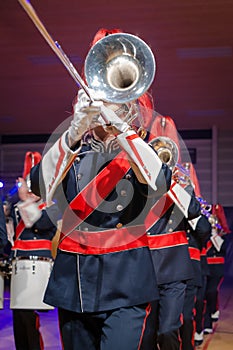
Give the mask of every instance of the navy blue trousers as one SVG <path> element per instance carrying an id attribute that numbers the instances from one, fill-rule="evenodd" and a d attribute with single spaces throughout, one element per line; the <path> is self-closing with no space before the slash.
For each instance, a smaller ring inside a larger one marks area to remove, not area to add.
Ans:
<path id="1" fill-rule="evenodd" d="M 204 329 L 204 304 L 206 289 L 207 281 L 207 277 L 208 276 L 204 275 L 202 277 L 202 286 L 200 287 L 198 287 L 196 299 L 195 308 L 196 313 L 195 314 L 196 332 L 200 334 Z"/>
<path id="2" fill-rule="evenodd" d="M 157 344 L 159 345 L 159 350 L 179 350 L 181 345 L 180 340 L 179 333 L 179 329 L 181 326 L 181 317 L 183 309 L 185 295 L 186 283 L 181 281 L 176 281 L 178 282 L 173 282 L 159 285 L 159 300 L 157 303 L 156 313 L 157 321 L 155 322 L 156 332 L 155 349 L 158 349 Z"/>
<path id="3" fill-rule="evenodd" d="M 13 326 L 15 345 L 16 350 L 40 350 L 44 349 L 42 337 L 39 330 L 39 315 L 33 310 L 27 310 L 16 309 L 12 310 L 13 314 Z"/>
<path id="4" fill-rule="evenodd" d="M 180 333 L 182 344 L 182 349 L 189 350 L 194 350 L 194 313 L 195 303 L 198 287 L 191 283 L 193 282 L 188 280 L 185 294 L 185 298 L 183 312 L 183 323 L 180 329 Z"/>
<path id="5" fill-rule="evenodd" d="M 205 299 L 206 297 L 206 306 L 204 318 L 204 328 L 213 328 L 213 322 L 211 316 L 211 314 L 217 311 L 219 307 L 219 289 L 221 284 L 223 280 L 223 276 L 208 276 L 207 279 L 206 294 Z"/>
<path id="6" fill-rule="evenodd" d="M 137 306 L 121 308 L 105 312 L 93 313 L 77 313 L 62 309 L 58 309 L 59 319 L 59 324 L 64 350 L 137 350 L 152 350 L 155 343 L 152 332 L 144 330 L 151 326 L 148 321 L 151 310 L 151 304 L 146 304 Z"/>

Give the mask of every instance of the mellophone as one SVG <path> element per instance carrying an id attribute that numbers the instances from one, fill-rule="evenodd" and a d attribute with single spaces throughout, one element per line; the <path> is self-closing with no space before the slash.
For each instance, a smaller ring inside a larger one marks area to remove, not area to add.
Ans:
<path id="1" fill-rule="evenodd" d="M 48 282 L 53 265 L 53 259 L 45 257 L 31 256 L 26 257 L 23 256 L 17 257 L 7 261 L 4 260 L 0 262 L 0 308 L 3 308 L 4 276 L 10 277 L 10 309 L 29 309 L 48 310 L 53 309 L 53 307 L 44 303 L 43 298 Z"/>

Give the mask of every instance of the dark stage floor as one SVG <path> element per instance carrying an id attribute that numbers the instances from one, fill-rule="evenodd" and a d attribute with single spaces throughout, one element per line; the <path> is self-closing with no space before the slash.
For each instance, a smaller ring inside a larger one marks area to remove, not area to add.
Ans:
<path id="1" fill-rule="evenodd" d="M 204 342 L 197 350 L 233 350 L 233 279 L 232 275 L 225 279 L 220 289 L 220 316 L 219 321 L 214 324 L 214 333 L 205 336 Z M 41 325 L 41 332 L 43 337 L 45 348 L 44 350 L 62 350 L 58 328 L 57 309 L 54 310 L 40 313 Z M 0 350 L 15 350 L 12 327 L 12 313 L 9 307 L 9 292 L 7 287 L 4 294 L 4 309 L 0 309 Z"/>
<path id="2" fill-rule="evenodd" d="M 40 329 L 43 337 L 44 345 L 44 350 L 61 350 L 62 348 L 60 341 L 60 337 L 59 333 L 57 315 L 57 309 L 46 312 L 39 312 L 40 318 L 40 322 L 41 326 Z M 15 350 L 13 334 L 12 323 L 12 312 L 9 308 L 10 298 L 8 286 L 5 288 L 4 299 L 4 309 L 0 309 L 0 350 Z"/>

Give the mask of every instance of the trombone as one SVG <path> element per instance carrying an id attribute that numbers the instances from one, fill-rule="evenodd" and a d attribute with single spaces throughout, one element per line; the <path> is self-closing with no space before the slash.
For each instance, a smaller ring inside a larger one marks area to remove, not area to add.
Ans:
<path id="1" fill-rule="evenodd" d="M 88 87 L 84 81 L 62 49 L 59 43 L 53 40 L 31 5 L 29 0 L 18 0 L 37 28 L 52 49 L 59 58 L 78 86 L 82 88 L 90 99 L 90 103 L 95 102 L 91 94 L 89 89 L 93 89 L 100 96 L 103 101 L 119 104 L 135 100 L 145 93 L 153 82 L 156 68 L 155 59 L 149 46 L 141 39 L 133 35 L 125 33 L 120 33 L 112 34 L 98 41 L 90 50 L 86 58 L 84 69 Z M 109 124 L 106 116 L 101 115 L 106 123 Z"/>

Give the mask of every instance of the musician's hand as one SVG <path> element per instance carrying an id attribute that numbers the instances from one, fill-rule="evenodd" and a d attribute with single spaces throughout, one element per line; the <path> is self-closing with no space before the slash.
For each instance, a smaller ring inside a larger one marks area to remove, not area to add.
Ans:
<path id="1" fill-rule="evenodd" d="M 93 121 L 93 118 L 97 118 L 100 113 L 100 107 L 103 103 L 101 101 L 97 101 L 91 102 L 89 98 L 83 89 L 79 90 L 77 98 L 73 106 L 73 119 L 69 128 L 69 135 L 75 142 L 79 141 L 82 137 L 82 136 L 90 127 Z"/>
<path id="2" fill-rule="evenodd" d="M 16 181 L 16 182 L 18 189 L 18 194 L 19 198 L 21 201 L 25 201 L 28 197 L 29 195 L 29 191 L 25 180 L 21 177 L 19 177 Z"/>
<path id="3" fill-rule="evenodd" d="M 32 192 L 30 191 L 24 178 L 20 177 L 17 178 L 16 182 L 18 189 L 18 195 L 20 200 L 23 201 L 29 200 L 34 202 L 39 200 L 41 198 L 37 196 Z"/>
<path id="4" fill-rule="evenodd" d="M 116 135 L 123 133 L 129 129 L 131 127 L 119 117 L 118 116 L 112 108 L 105 106 L 107 105 L 102 105 L 101 108 L 101 112 L 105 119 L 109 121 L 109 126 L 108 123 L 105 127 L 105 131 L 111 134 Z"/>

